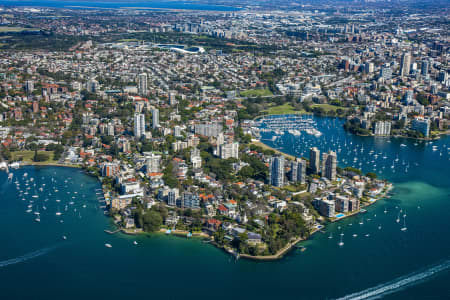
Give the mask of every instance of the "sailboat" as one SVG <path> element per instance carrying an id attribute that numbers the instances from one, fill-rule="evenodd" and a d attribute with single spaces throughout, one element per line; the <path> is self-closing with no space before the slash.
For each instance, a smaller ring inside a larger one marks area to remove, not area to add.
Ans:
<path id="1" fill-rule="evenodd" d="M 331 239 L 333 238 L 333 236 L 331 232 L 328 238 Z"/>
<path id="2" fill-rule="evenodd" d="M 398 216 L 396 220 L 397 224 L 398 223 L 400 222 L 400 218 L 399 218 L 402 211 L 400 210 L 398 214 Z"/>
<path id="3" fill-rule="evenodd" d="M 38 222 L 40 222 L 41 221 L 40 216 L 40 214 L 38 210 L 35 212 L 36 217 L 35 221 Z"/>
<path id="4" fill-rule="evenodd" d="M 340 236 L 341 234 L 340 242 L 338 244 L 341 248 L 344 244 L 343 239 L 343 235 L 345 234 L 341 233 Z"/>
<path id="5" fill-rule="evenodd" d="M 404 216 L 403 219 L 404 219 L 404 223 L 402 229 L 401 227 L 401 231 L 406 231 L 407 230 L 406 223 L 406 216 Z"/>

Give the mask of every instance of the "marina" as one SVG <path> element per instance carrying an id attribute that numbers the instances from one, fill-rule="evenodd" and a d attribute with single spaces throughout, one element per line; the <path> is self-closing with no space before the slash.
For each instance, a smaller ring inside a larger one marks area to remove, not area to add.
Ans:
<path id="1" fill-rule="evenodd" d="M 261 134 L 269 146 L 278 148 L 292 155 L 308 157 L 308 147 L 315 145 L 323 151 L 340 148 L 339 165 L 345 167 L 344 161 L 353 163 L 368 172 L 376 166 L 376 173 L 394 183 L 394 189 L 386 199 L 378 201 L 360 213 L 319 228 L 324 234 L 315 234 L 308 240 L 302 242 L 282 260 L 264 264 L 243 259 L 235 260 L 209 244 L 198 239 L 162 234 L 150 238 L 138 235 L 124 236 L 121 232 L 107 236 L 104 230 L 114 230 L 100 207 L 104 198 L 98 181 L 77 169 L 27 166 L 9 170 L 14 174 L 12 180 L 8 180 L 8 173 L 0 171 L 1 192 L 0 226 L 14 226 L 17 235 L 26 236 L 27 240 L 14 238 L 7 232 L 0 233 L 0 239 L 12 245 L 0 254 L 0 263 L 39 250 L 39 256 L 0 268 L 0 279 L 4 282 L 6 291 L 12 293 L 18 289 L 19 278 L 25 272 L 35 279 L 27 282 L 33 293 L 23 292 L 31 298 L 37 291 L 42 292 L 46 282 L 54 282 L 58 296 L 64 290 L 79 290 L 72 282 L 82 283 L 87 292 L 82 295 L 119 299 L 136 290 L 126 286 L 119 292 L 98 291 L 97 284 L 118 284 L 116 271 L 125 272 L 130 280 L 140 286 L 151 280 L 153 293 L 159 297 L 167 295 L 168 283 L 157 276 L 148 276 L 149 268 L 163 273 L 169 261 L 177 266 L 182 274 L 200 269 L 197 274 L 209 273 L 214 275 L 215 280 L 230 280 L 232 284 L 247 280 L 252 284 L 267 286 L 274 284 L 288 284 L 285 293 L 294 295 L 299 287 L 308 299 L 324 299 L 347 294 L 370 287 L 375 283 L 381 284 L 402 274 L 409 274 L 428 267 L 443 259 L 442 253 L 450 253 L 450 233 L 441 212 L 448 210 L 449 187 L 445 176 L 449 166 L 448 154 L 450 142 L 447 137 L 432 143 L 417 141 L 417 145 L 407 140 L 356 137 L 338 129 L 331 134 L 333 128 L 339 128 L 339 119 L 315 119 L 317 129 L 324 134 L 319 137 L 302 132 L 298 137 L 287 131 L 272 144 L 269 132 Z M 447 273 L 440 273 L 433 279 L 411 289 L 415 293 L 449 280 Z M 190 277 L 179 285 L 183 292 L 174 292 L 177 297 L 195 292 L 190 288 L 196 281 Z M 324 272 L 316 267 L 323 264 L 326 257 L 328 284 L 333 287 L 333 294 L 322 288 Z M 277 296 L 273 290 L 263 288 L 263 292 L 242 295 L 250 298 L 256 296 L 262 299 Z M 411 292 L 407 289 L 395 295 L 411 297 Z M 391 269 L 383 268 L 388 253 Z M 112 265 L 110 261 L 119 261 L 125 257 L 126 262 Z M 65 265 L 69 271 L 62 271 L 56 265 Z M 272 275 L 276 268 L 280 271 L 275 279 Z M 35 212 L 39 212 L 40 222 L 36 222 Z M 348 266 L 345 270 L 340 267 L 345 260 Z M 43 268 L 47 270 L 45 277 L 40 275 Z M 298 283 L 299 275 L 304 279 Z M 364 274 L 355 277 L 351 274 Z M 245 274 L 236 271 L 244 270 Z"/>

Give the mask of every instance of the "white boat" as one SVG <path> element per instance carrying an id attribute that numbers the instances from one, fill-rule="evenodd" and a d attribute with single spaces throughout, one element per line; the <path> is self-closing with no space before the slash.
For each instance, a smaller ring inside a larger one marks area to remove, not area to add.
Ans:
<path id="1" fill-rule="evenodd" d="M 341 234 L 341 238 L 339 243 L 338 244 L 341 248 L 344 244 L 343 239 L 343 235 L 345 234 L 341 233 L 340 236 Z"/>
<path id="2" fill-rule="evenodd" d="M 112 245 L 108 243 L 107 244 L 106 242 L 105 247 L 110 248 L 112 248 Z"/>
<path id="3" fill-rule="evenodd" d="M 134 241 L 133 243 L 134 245 L 138 245 L 137 241 Z"/>
<path id="4" fill-rule="evenodd" d="M 41 221 L 39 215 L 35 220 L 36 222 L 40 222 Z"/>
<path id="5" fill-rule="evenodd" d="M 67 240 L 67 238 L 64 234 L 62 237 L 63 240 Z"/>
<path id="6" fill-rule="evenodd" d="M 56 212 L 56 214 L 55 212 L 56 216 L 61 216 L 61 212 Z"/>
<path id="7" fill-rule="evenodd" d="M 401 227 L 401 231 L 406 231 L 407 229 L 406 224 L 406 220 L 405 222 L 406 217 L 404 215 L 404 223 L 402 229 Z"/>

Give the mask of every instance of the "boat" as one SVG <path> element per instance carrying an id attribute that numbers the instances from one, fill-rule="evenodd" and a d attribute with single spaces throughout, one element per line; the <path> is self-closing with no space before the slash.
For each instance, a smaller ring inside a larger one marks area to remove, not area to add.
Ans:
<path id="1" fill-rule="evenodd" d="M 343 239 L 343 235 L 345 234 L 341 233 L 340 236 L 341 234 L 340 242 L 338 244 L 341 248 L 344 244 Z"/>
<path id="2" fill-rule="evenodd" d="M 360 212 L 362 214 L 366 213 L 368 211 L 365 209 L 361 209 Z"/>
<path id="3" fill-rule="evenodd" d="M 67 238 L 64 234 L 62 237 L 63 240 L 67 240 Z"/>
<path id="4" fill-rule="evenodd" d="M 401 227 L 401 231 L 406 231 L 407 229 L 406 224 L 406 220 L 405 222 L 406 217 L 404 215 L 404 219 L 403 217 L 404 221 L 404 223 L 402 229 Z"/>
<path id="5" fill-rule="evenodd" d="M 112 245 L 108 243 L 105 243 L 105 247 L 110 248 L 112 248 Z"/>
<path id="6" fill-rule="evenodd" d="M 56 214 L 55 212 L 56 216 L 61 216 L 61 212 L 56 212 Z"/>
<path id="7" fill-rule="evenodd" d="M 41 221 L 39 215 L 35 220 L 36 222 L 40 222 Z"/>

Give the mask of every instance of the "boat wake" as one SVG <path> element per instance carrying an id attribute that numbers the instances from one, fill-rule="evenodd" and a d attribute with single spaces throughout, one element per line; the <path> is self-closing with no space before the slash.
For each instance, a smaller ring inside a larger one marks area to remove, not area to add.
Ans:
<path id="1" fill-rule="evenodd" d="M 58 248 L 58 245 L 54 246 L 45 248 L 31 252 L 19 257 L 6 260 L 2 261 L 0 261 L 0 268 L 6 267 L 7 266 L 16 264 L 24 262 L 29 260 L 46 254 Z"/>
<path id="2" fill-rule="evenodd" d="M 396 292 L 405 288 L 416 284 L 425 280 L 438 273 L 446 270 L 450 268 L 450 260 L 447 261 L 429 268 L 425 271 L 412 273 L 398 278 L 383 284 L 358 292 L 342 297 L 336 300 L 353 300 L 374 299 L 378 299 L 386 295 Z"/>

